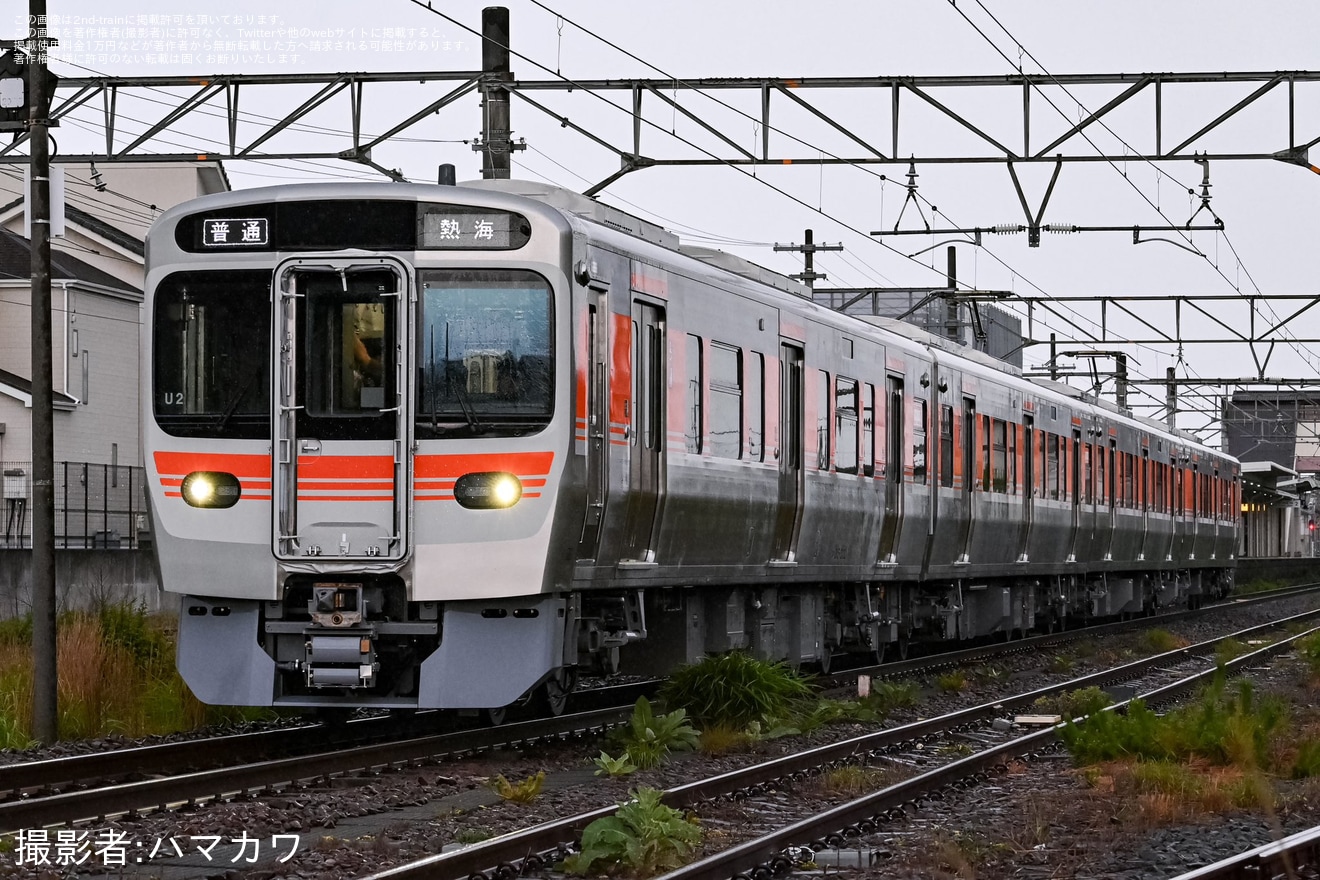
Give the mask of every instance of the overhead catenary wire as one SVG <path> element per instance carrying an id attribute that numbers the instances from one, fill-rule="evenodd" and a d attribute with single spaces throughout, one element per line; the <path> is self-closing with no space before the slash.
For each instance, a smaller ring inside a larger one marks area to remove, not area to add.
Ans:
<path id="1" fill-rule="evenodd" d="M 662 76 L 686 87 L 716 104 L 759 125 L 763 124 L 761 120 L 734 106 L 714 95 L 689 83 L 641 57 L 576 21 L 566 17 L 539 0 L 530 0 L 534 5 L 555 16 L 559 20 L 566 21 L 589 36 L 658 73 Z M 987 246 L 968 241 L 981 250 L 985 250 L 994 260 L 1012 273 L 1030 287 L 1046 297 L 1051 296 Z M 842 157 L 835 154 L 776 126 L 770 125 L 768 129 L 795 142 L 818 152 L 823 156 L 842 161 Z M 854 163 L 845 163 L 853 168 L 882 181 L 882 187 L 889 178 L 865 166 Z M 1084 321 L 1098 328 L 1098 323 L 1069 306 L 1061 307 L 1078 320 Z M 1021 318 L 1021 310 L 1011 301 L 1006 301 L 1000 305 Z M 1067 325 L 1078 331 L 1084 330 L 1075 321 L 1055 315 Z M 934 210 L 934 205 L 922 194 L 914 192 L 914 196 Z M 877 271 L 871 270 L 893 286 L 900 286 Z M 1160 351 L 1152 346 L 1138 345 L 1137 348 L 1156 352 Z M 920 264 L 933 271 L 941 271 L 933 265 Z M 825 216 L 829 216 L 817 204 L 817 212 Z M 958 285 L 972 287 L 965 282 L 958 281 Z M 565 79 L 562 74 L 556 71 L 555 75 Z M 673 130 L 667 130 L 668 134 L 674 135 Z M 1136 375 L 1143 375 L 1139 371 L 1135 371 Z"/>
<path id="2" fill-rule="evenodd" d="M 981 0 L 976 0 L 977 5 L 1034 64 L 1082 110 L 1092 112 L 1063 85 L 985 5 Z M 1168 218 L 1161 207 L 1148 196 L 1135 181 L 1111 160 L 1107 160 L 1108 164 L 1168 225 L 1169 231 L 1176 233 L 1191 245 L 1192 241 L 1189 235 Z M 1013 61 L 968 15 L 954 0 L 950 0 L 950 5 L 966 23 L 970 26 L 1003 58 L 1012 66 Z M 1314 352 L 1294 338 L 1289 341 L 1286 328 L 1279 328 L 1285 339 L 1309 366 L 1315 367 Z M 1201 256 L 1222 279 L 1239 294 L 1243 294 L 1240 285 L 1229 278 L 1209 256 L 1201 252 Z M 1033 87 L 1051 107 L 1067 121 L 1070 117 L 1034 82 Z M 1128 150 L 1132 147 L 1101 119 L 1097 123 Z M 1134 149 L 1133 153 L 1166 177 L 1178 180 Z M 1103 152 L 1086 131 L 1078 131 L 1079 135 L 1102 156 Z M 1239 265 L 1246 268 L 1227 234 L 1221 231 Z M 1247 277 L 1259 295 L 1261 290 L 1248 270 Z M 1278 321 L 1278 316 L 1267 301 L 1265 305 Z"/>

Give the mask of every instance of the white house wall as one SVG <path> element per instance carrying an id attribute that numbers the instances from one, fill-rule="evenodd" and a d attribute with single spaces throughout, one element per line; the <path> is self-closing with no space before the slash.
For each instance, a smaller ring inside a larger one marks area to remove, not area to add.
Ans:
<path id="1" fill-rule="evenodd" d="M 56 460 L 112 463 L 112 443 L 118 446 L 118 465 L 140 465 L 138 402 L 138 379 L 141 348 L 140 303 L 95 295 L 75 288 L 71 292 L 72 303 L 67 338 L 72 339 L 72 330 L 76 328 L 79 347 L 76 358 L 71 350 L 67 358 L 68 384 L 67 393 L 79 400 L 79 405 L 62 434 L 57 430 L 55 441 Z M 82 385 L 85 371 L 87 386 Z"/>

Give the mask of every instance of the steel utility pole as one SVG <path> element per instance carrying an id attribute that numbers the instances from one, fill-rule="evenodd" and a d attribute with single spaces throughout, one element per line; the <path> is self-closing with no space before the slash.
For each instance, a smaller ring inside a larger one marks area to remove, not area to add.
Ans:
<path id="1" fill-rule="evenodd" d="M 31 338 L 33 513 L 32 583 L 34 679 L 32 736 L 42 744 L 58 740 L 56 602 L 54 562 L 54 479 L 52 337 L 50 273 L 50 160 L 48 134 L 50 97 L 46 81 L 46 0 L 30 0 L 29 32 L 30 94 L 29 126 L 31 173 L 27 208 L 31 219 Z"/>

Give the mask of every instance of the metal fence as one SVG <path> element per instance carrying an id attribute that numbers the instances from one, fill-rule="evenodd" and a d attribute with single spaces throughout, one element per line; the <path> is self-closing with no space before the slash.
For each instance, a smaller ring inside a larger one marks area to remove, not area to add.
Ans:
<path id="1" fill-rule="evenodd" d="M 143 468 L 75 462 L 55 462 L 55 547 L 66 549 L 133 549 L 149 539 Z M 0 549 L 27 549 L 32 547 L 32 473 L 31 462 L 0 462 L 0 495 L 3 499 L 3 532 Z"/>

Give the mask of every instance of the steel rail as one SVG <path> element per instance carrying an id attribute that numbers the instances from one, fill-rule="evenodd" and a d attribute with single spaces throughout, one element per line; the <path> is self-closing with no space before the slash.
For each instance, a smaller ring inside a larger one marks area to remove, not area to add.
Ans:
<path id="1" fill-rule="evenodd" d="M 332 751 L 196 772 L 0 804 L 0 831 L 69 822 L 282 785 L 304 778 L 332 776 L 364 768 L 422 760 L 446 753 L 473 751 L 515 741 L 565 735 L 577 730 L 604 726 L 625 719 L 637 694 L 653 693 L 654 682 L 581 691 L 573 696 L 580 709 L 590 702 L 599 708 L 563 718 L 423 736 L 393 743 L 334 747 Z M 794 756 L 677 788 L 670 796 L 685 804 L 719 796 L 723 789 L 753 788 L 802 771 L 794 764 L 819 765 L 931 735 L 947 727 L 963 726 L 1062 691 L 1130 679 L 1169 658 L 1208 649 L 1214 640 L 1014 697 L 817 749 L 802 756 Z M 97 776 L 122 777 L 251 756 L 253 741 L 285 742 L 279 748 L 298 749 L 297 739 L 319 735 L 319 741 L 302 741 L 301 748 L 317 747 L 335 735 L 335 728 L 306 727 L 212 740 L 198 740 L 0 767 L 0 785 L 14 791 Z M 878 666 L 882 674 L 897 674 L 944 665 L 963 664 L 1001 653 L 1035 649 L 1068 636 L 1047 636 Z M 1232 633 L 1238 639 L 1320 613 L 1315 611 Z M 1308 588 L 1292 588 L 1254 597 L 1235 604 L 1266 602 L 1308 592 Z M 377 728 L 398 727 L 396 717 L 351 721 L 379 736 Z M 1135 624 L 1131 621 L 1072 633 L 1108 632 Z M 850 676 L 868 671 L 864 668 L 844 673 Z M 1179 612 L 1180 617 L 1200 612 Z"/>
<path id="2" fill-rule="evenodd" d="M 830 844 L 874 830 L 875 818 L 887 816 L 938 791 L 948 790 L 969 778 L 974 779 L 1005 765 L 1007 761 L 1032 755 L 1053 742 L 1064 725 L 1060 724 L 990 748 L 775 831 L 663 875 L 662 880 L 727 880 L 732 877 L 770 878 L 793 865 L 783 850 L 804 842 L 823 841 Z M 1169 701 L 1185 695 L 1220 672 L 1216 666 L 1133 698 L 1151 702 Z M 1291 646 L 1293 641 L 1318 630 L 1312 630 L 1286 638 L 1223 664 L 1225 669 L 1234 670 L 1270 657 Z M 1107 711 L 1117 711 L 1129 705 L 1130 700 L 1112 705 Z"/>
<path id="3" fill-rule="evenodd" d="M 1320 827 L 1316 827 L 1264 845 L 1248 851 L 1177 876 L 1174 880 L 1258 880 L 1262 878 L 1281 877 L 1314 876 L 1320 863 Z M 1303 875 L 1299 869 L 1309 869 L 1311 873 Z"/>
<path id="4" fill-rule="evenodd" d="M 662 797 L 665 804 L 682 809 L 701 801 L 756 789 L 833 764 L 850 761 L 1002 714 L 1007 710 L 1031 706 L 1037 699 L 1076 689 L 1128 680 L 1174 659 L 1205 652 L 1226 639 L 1242 639 L 1295 622 L 1320 616 L 1320 609 L 1247 628 L 1234 633 L 1012 697 L 848 739 L 667 790 Z M 520 871 L 540 867 L 568 853 L 590 821 L 613 815 L 617 807 L 611 806 L 546 823 L 448 853 L 438 854 L 367 876 L 364 880 L 452 880 L 463 877 L 493 876 L 499 878 L 520 876 Z M 950 764 L 960 771 L 1000 763 L 1002 746 Z M 1053 740 L 1056 734 L 1052 728 L 1012 742 L 1030 745 L 1026 752 Z M 888 800 L 882 811 L 909 801 L 920 787 L 902 782 L 891 806 Z M 776 852 L 748 844 L 728 852 L 762 855 Z M 943 778 L 947 768 L 940 768 L 916 779 Z M 1151 692 L 1151 699 L 1157 699 L 1181 682 Z M 1243 657 L 1259 659 L 1269 647 Z M 863 801 L 877 798 L 895 789 L 887 789 Z M 959 777 L 955 771 L 948 771 L 950 779 Z M 837 809 L 821 815 L 835 817 Z"/>
<path id="5" fill-rule="evenodd" d="M 1055 633 L 1028 637 L 1007 643 L 999 643 L 925 655 L 912 659 L 886 662 L 876 665 L 839 670 L 837 677 L 851 676 L 860 673 L 892 678 L 927 669 L 934 665 L 958 666 L 1009 653 L 1028 652 L 1086 637 L 1108 635 L 1175 621 L 1199 617 L 1207 614 L 1292 598 L 1312 593 L 1320 593 L 1320 582 L 1283 588 L 1226 600 L 1193 610 L 1182 609 L 1157 615 L 1063 630 Z"/>
<path id="6" fill-rule="evenodd" d="M 453 731 L 436 729 L 437 724 L 448 720 L 443 712 L 425 710 L 403 719 L 392 715 L 351 720 L 342 725 L 310 725 L 112 750 L 0 766 L 0 792 L 7 792 L 12 797 L 23 792 L 75 782 L 85 785 L 90 782 L 148 775 L 174 774 L 240 761 L 247 765 L 260 758 L 293 757 L 333 748 L 339 749 L 408 736 L 436 735 Z M 618 707 L 654 692 L 654 683 L 645 685 L 630 684 L 588 689 L 574 693 L 570 699 L 576 712 Z M 499 738 L 501 731 L 487 729 L 488 734 Z"/>
<path id="7" fill-rule="evenodd" d="M 362 769 L 401 765 L 446 755 L 484 750 L 502 745 L 598 731 L 625 721 L 633 712 L 632 705 L 508 724 L 494 730 L 487 728 L 459 731 L 234 766 L 8 802 L 0 804 L 0 831 L 71 823 L 177 803 L 188 803 L 276 787 L 306 779 L 327 778 Z M 492 735 L 501 737 L 493 744 Z"/>

